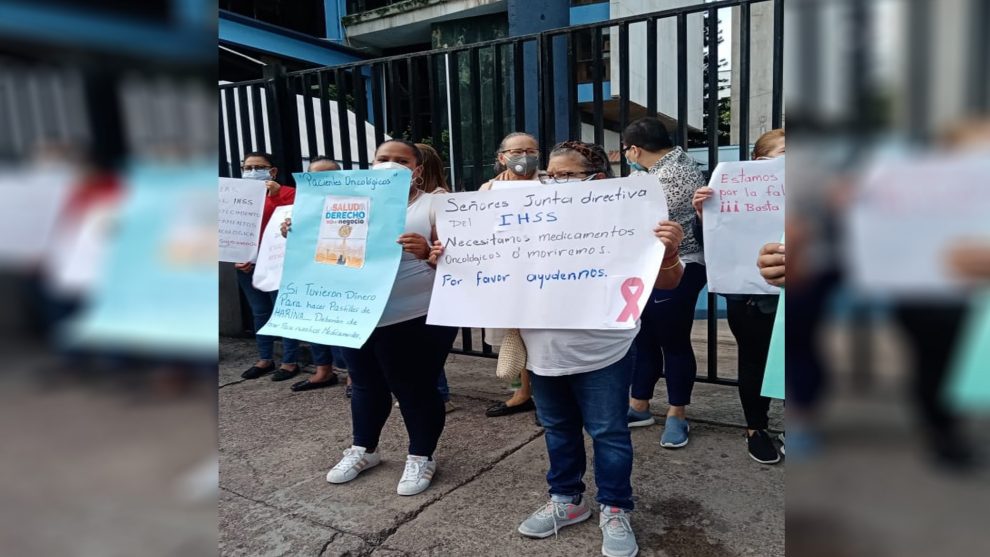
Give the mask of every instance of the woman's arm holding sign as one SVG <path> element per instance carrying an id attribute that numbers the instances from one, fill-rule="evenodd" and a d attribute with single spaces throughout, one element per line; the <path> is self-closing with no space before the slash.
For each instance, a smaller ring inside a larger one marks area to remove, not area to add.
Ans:
<path id="1" fill-rule="evenodd" d="M 654 285 L 654 289 L 672 289 L 677 287 L 683 275 L 684 269 L 679 257 L 679 246 L 683 240 L 684 234 L 682 227 L 678 223 L 669 220 L 660 222 L 654 230 L 655 235 L 665 247 L 665 255 L 662 261 L 660 270 Z"/>

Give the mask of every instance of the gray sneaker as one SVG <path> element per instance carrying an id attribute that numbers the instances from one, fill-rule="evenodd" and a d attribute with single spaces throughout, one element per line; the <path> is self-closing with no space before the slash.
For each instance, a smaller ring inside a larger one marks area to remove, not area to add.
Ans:
<path id="1" fill-rule="evenodd" d="M 599 527 L 601 528 L 603 537 L 602 554 L 607 557 L 633 557 L 637 555 L 639 549 L 626 512 L 620 508 L 600 506 L 600 514 Z"/>
<path id="2" fill-rule="evenodd" d="M 586 501 L 582 497 L 582 502 L 577 504 L 569 502 L 559 502 L 552 499 L 541 508 L 528 517 L 518 528 L 518 532 L 527 537 L 542 539 L 557 534 L 560 528 L 582 522 L 591 516 L 591 510 Z"/>

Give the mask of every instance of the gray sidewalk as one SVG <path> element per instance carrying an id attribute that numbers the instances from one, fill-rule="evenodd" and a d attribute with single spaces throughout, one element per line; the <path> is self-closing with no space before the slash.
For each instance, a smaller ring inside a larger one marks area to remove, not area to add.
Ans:
<path id="1" fill-rule="evenodd" d="M 494 360 L 452 355 L 446 369 L 457 410 L 448 415 L 447 426 L 437 452 L 438 473 L 432 487 L 417 497 L 400 497 L 394 492 L 405 460 L 405 433 L 398 410 L 389 419 L 381 442 L 383 464 L 345 485 L 328 485 L 324 475 L 350 444 L 349 406 L 342 386 L 296 394 L 288 390 L 290 382 L 274 383 L 267 378 L 242 382 L 238 374 L 254 361 L 253 340 L 222 339 L 220 369 L 220 554 L 225 555 L 444 555 L 599 555 L 601 539 L 596 519 L 563 530 L 557 539 L 528 540 L 515 533 L 518 523 L 545 501 L 547 458 L 542 433 L 530 413 L 494 419 L 483 416 L 487 405 L 507 397 L 507 388 L 494 376 Z M 672 452 L 659 447 L 660 426 L 633 430 L 636 458 L 632 479 L 638 507 L 632 519 L 643 555 L 698 557 L 746 555 L 773 556 L 784 554 L 784 466 L 766 467 L 753 462 L 746 453 L 737 394 L 735 388 L 698 384 L 690 414 L 693 424 L 691 444 Z M 734 350 L 729 345 L 720 350 L 720 370 L 734 370 Z M 662 380 L 652 407 L 656 414 L 665 411 Z M 595 495 L 591 462 L 586 480 L 589 495 Z M 774 404 L 773 426 L 780 427 L 780 407 Z M 696 344 L 703 365 L 704 341 Z"/>

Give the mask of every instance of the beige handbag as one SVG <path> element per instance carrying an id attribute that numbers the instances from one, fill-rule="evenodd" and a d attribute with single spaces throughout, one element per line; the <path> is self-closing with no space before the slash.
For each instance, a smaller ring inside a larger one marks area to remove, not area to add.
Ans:
<path id="1" fill-rule="evenodd" d="M 507 329 L 500 345 L 496 370 L 496 375 L 501 379 L 511 381 L 517 379 L 525 368 L 527 360 L 527 352 L 524 342 L 518 329 Z"/>

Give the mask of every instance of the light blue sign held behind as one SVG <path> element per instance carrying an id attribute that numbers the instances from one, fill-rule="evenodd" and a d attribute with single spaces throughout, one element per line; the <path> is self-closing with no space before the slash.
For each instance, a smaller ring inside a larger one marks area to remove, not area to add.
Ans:
<path id="1" fill-rule="evenodd" d="M 983 292 L 970 310 L 967 325 L 960 337 L 948 390 L 950 401 L 961 411 L 990 411 L 990 292 Z"/>
<path id="2" fill-rule="evenodd" d="M 401 256 L 401 248 L 396 241 L 404 231 L 411 171 L 394 169 L 295 173 L 297 190 L 293 208 L 292 227 L 287 239 L 281 284 L 272 317 L 258 334 L 292 338 L 323 344 L 355 348 L 361 347 L 377 326 L 392 289 Z"/>

